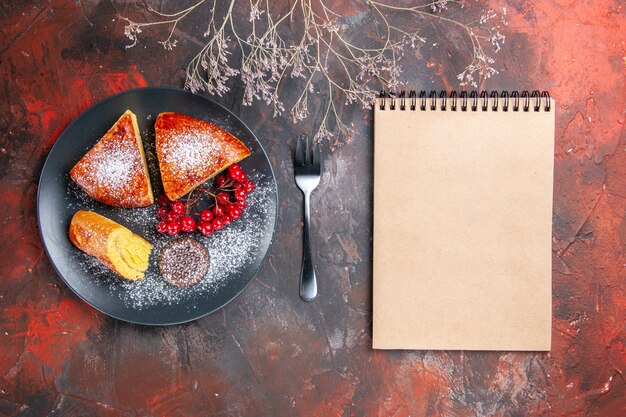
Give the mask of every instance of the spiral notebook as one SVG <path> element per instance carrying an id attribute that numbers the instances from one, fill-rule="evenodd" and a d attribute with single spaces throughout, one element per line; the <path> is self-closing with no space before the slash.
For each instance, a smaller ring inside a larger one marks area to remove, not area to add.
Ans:
<path id="1" fill-rule="evenodd" d="M 418 349 L 548 351 L 551 344 L 551 245 L 554 131 L 554 102 L 546 92 L 439 93 L 422 91 L 396 97 L 384 96 L 376 102 L 374 120 L 373 347 L 379 349 Z"/>

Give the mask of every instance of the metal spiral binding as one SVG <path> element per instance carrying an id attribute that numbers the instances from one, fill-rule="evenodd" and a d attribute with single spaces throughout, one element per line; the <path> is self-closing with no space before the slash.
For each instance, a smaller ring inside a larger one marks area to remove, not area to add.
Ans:
<path id="1" fill-rule="evenodd" d="M 464 90 L 458 92 L 454 90 L 449 93 L 445 90 L 438 91 L 432 90 L 428 91 L 424 90 L 410 90 L 408 94 L 408 107 L 406 91 L 402 90 L 398 93 L 382 90 L 379 97 L 381 98 L 379 106 L 380 110 L 396 110 L 396 101 L 399 101 L 399 110 L 426 111 L 428 107 L 431 112 L 437 110 L 437 98 L 440 102 L 439 110 L 444 111 L 455 111 L 459 109 L 464 112 L 469 110 L 475 112 L 479 110 L 496 112 L 500 109 L 505 112 L 511 111 L 516 112 L 521 110 L 525 112 L 533 111 L 540 112 L 543 105 L 543 111 L 550 112 L 551 108 L 550 94 L 546 91 L 533 90 L 530 94 L 526 89 L 519 93 L 517 90 L 500 92 L 496 91 L 475 91 L 468 92 Z M 500 106 L 500 99 L 503 104 Z M 489 105 L 491 99 L 491 107 Z"/>

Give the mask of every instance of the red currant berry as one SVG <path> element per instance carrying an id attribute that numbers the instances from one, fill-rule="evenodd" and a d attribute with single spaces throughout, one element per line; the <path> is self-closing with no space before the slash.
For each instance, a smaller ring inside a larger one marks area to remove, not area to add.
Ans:
<path id="1" fill-rule="evenodd" d="M 244 173 L 240 168 L 239 170 L 235 170 L 229 173 L 230 179 L 231 177 L 233 181 L 234 180 L 238 182 L 241 182 L 241 179 L 244 174 Z"/>
<path id="2" fill-rule="evenodd" d="M 241 170 L 240 166 L 236 163 L 232 164 L 228 167 L 228 172 L 233 179 L 234 179 L 233 174 L 237 175 L 239 173 L 243 171 Z"/>
<path id="3" fill-rule="evenodd" d="M 229 179 L 225 175 L 221 175 L 217 177 L 215 181 L 215 185 L 219 188 L 221 188 L 225 186 Z"/>
<path id="4" fill-rule="evenodd" d="M 168 215 L 169 211 L 170 210 L 166 207 L 159 207 L 156 212 L 156 214 L 159 219 L 163 219 L 164 218 Z"/>
<path id="5" fill-rule="evenodd" d="M 252 192 L 253 191 L 255 187 L 253 182 L 251 181 L 245 181 L 247 182 L 243 183 L 243 189 L 248 193 Z"/>
<path id="6" fill-rule="evenodd" d="M 214 216 L 212 211 L 207 209 L 205 210 L 204 210 L 200 213 L 200 217 L 201 221 L 205 222 L 209 222 L 212 220 Z"/>
<path id="7" fill-rule="evenodd" d="M 213 209 L 214 218 L 215 217 L 219 217 L 223 215 L 224 213 L 223 207 L 216 205 Z"/>
<path id="8" fill-rule="evenodd" d="M 230 197 L 228 193 L 224 192 L 220 193 L 216 196 L 216 197 L 219 204 L 226 204 L 230 203 Z"/>
<path id="9" fill-rule="evenodd" d="M 182 218 L 181 223 L 181 230 L 185 232 L 191 233 L 192 232 L 196 229 L 196 223 L 194 219 L 191 217 L 187 216 Z"/>
<path id="10" fill-rule="evenodd" d="M 170 211 L 165 218 L 168 222 L 177 222 L 180 220 L 181 216 L 182 215 L 174 212 L 175 211 Z"/>
<path id="11" fill-rule="evenodd" d="M 222 219 L 223 224 L 226 225 L 230 224 L 232 222 L 233 218 L 230 214 L 227 214 L 223 215 L 221 219 Z"/>
<path id="12" fill-rule="evenodd" d="M 237 219 L 241 217 L 242 213 L 242 209 L 236 206 L 234 206 L 230 208 L 229 212 L 230 216 L 234 219 Z"/>
<path id="13" fill-rule="evenodd" d="M 214 229 L 210 221 L 201 221 L 198 225 L 197 227 L 199 232 L 205 236 L 208 236 L 213 233 Z"/>
<path id="14" fill-rule="evenodd" d="M 171 208 L 174 213 L 181 214 L 185 211 L 185 207 L 184 203 L 178 201 L 174 203 L 173 203 Z"/>
<path id="15" fill-rule="evenodd" d="M 168 207 L 171 203 L 167 196 L 163 195 L 161 195 L 158 199 L 158 204 L 163 207 Z"/>
<path id="16" fill-rule="evenodd" d="M 229 173 L 229 178 L 235 181 L 237 181 L 237 178 L 239 178 L 240 172 L 235 172 L 233 173 Z"/>
<path id="17" fill-rule="evenodd" d="M 215 231 L 222 229 L 224 225 L 224 224 L 221 218 L 214 218 L 211 223 L 211 224 Z"/>
<path id="18" fill-rule="evenodd" d="M 245 200 L 247 195 L 246 191 L 243 189 L 239 189 L 234 191 L 234 195 L 235 199 L 241 201 L 241 200 Z"/>
<path id="19" fill-rule="evenodd" d="M 167 226 L 167 230 L 170 235 L 177 235 L 181 230 L 181 225 L 179 222 L 175 222 L 171 221 L 173 222 L 168 222 Z"/>
<path id="20" fill-rule="evenodd" d="M 247 206 L 247 204 L 245 200 L 239 200 L 235 203 L 238 208 L 239 208 L 243 211 Z"/>
<path id="21" fill-rule="evenodd" d="M 241 172 L 235 180 L 238 182 L 243 183 L 245 183 L 247 180 L 247 176 L 242 170 Z"/>
<path id="22" fill-rule="evenodd" d="M 235 203 L 229 201 L 228 203 L 222 204 L 221 205 L 222 208 L 224 213 L 227 213 L 233 205 Z"/>
<path id="23" fill-rule="evenodd" d="M 156 229 L 158 233 L 163 234 L 167 233 L 168 229 L 168 223 L 166 220 L 162 220 L 164 221 L 161 221 L 157 224 Z"/>

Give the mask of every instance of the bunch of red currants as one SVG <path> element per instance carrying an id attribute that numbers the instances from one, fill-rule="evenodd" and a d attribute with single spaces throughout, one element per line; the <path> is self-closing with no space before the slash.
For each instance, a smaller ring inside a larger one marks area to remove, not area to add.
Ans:
<path id="1" fill-rule="evenodd" d="M 198 187 L 187 196 L 185 204 L 181 201 L 171 201 L 163 194 L 158 200 L 157 216 L 160 220 L 156 227 L 157 231 L 162 234 L 176 235 L 181 232 L 192 233 L 197 230 L 205 236 L 209 236 L 215 231 L 219 230 L 233 221 L 240 218 L 247 206 L 246 199 L 248 194 L 253 191 L 255 187 L 253 182 L 249 180 L 238 164 L 231 164 L 225 172 L 216 177 L 213 187 Z M 203 194 L 210 196 L 214 204 L 200 211 L 197 206 Z M 191 213 L 195 211 L 195 216 Z"/>

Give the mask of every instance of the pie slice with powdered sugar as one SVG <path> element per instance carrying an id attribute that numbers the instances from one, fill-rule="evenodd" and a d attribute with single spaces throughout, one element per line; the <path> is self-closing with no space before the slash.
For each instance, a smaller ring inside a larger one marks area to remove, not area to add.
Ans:
<path id="1" fill-rule="evenodd" d="M 142 142 L 135 114 L 129 110 L 126 111 L 100 140 L 97 144 L 86 153 L 70 171 L 70 177 L 91 197 L 95 200 L 108 205 L 126 208 L 143 207 L 153 204 L 154 200 Z"/>
<path id="2" fill-rule="evenodd" d="M 217 125 L 182 114 L 165 112 L 158 115 L 155 125 L 155 136 L 156 149 L 164 190 L 168 198 L 173 201 L 178 199 L 209 179 L 213 177 L 232 164 L 240 161 L 250 155 L 250 151 L 240 140 Z"/>

